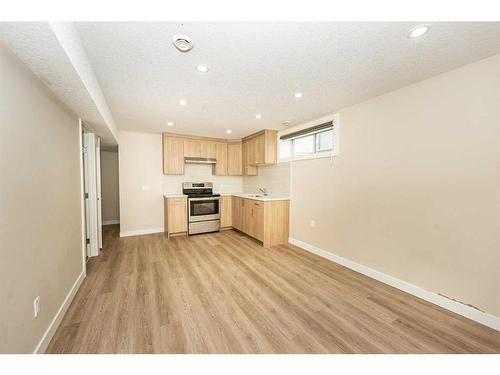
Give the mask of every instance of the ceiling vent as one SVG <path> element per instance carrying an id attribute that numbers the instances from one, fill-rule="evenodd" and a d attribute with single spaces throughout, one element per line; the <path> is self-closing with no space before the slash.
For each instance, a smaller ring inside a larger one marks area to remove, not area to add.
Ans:
<path id="1" fill-rule="evenodd" d="M 186 52 L 190 51 L 193 47 L 193 43 L 191 38 L 187 36 L 183 35 L 175 35 L 173 38 L 173 43 L 176 48 L 180 51 L 185 53 Z"/>

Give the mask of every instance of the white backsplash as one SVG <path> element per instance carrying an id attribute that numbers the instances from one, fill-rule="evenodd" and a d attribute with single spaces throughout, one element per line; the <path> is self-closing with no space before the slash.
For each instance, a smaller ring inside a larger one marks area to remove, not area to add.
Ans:
<path id="1" fill-rule="evenodd" d="M 182 182 L 212 182 L 214 185 L 214 191 L 218 193 L 238 193 L 243 191 L 243 178 L 240 176 L 220 176 L 212 175 L 212 165 L 196 164 L 186 164 L 185 167 L 184 175 L 163 175 L 162 188 L 163 194 L 177 194 L 182 193 Z"/>
<path id="2" fill-rule="evenodd" d="M 214 185 L 214 191 L 218 193 L 259 193 L 259 188 L 266 188 L 271 195 L 290 196 L 290 184 L 291 162 L 286 162 L 268 166 L 259 166 L 258 176 L 220 176 L 212 175 L 212 166 L 200 164 L 185 164 L 185 175 L 171 175 L 163 176 L 162 185 L 162 190 L 163 194 L 178 194 L 182 193 L 182 182 L 212 182 Z"/>
<path id="3" fill-rule="evenodd" d="M 285 163 L 279 163 L 274 165 L 264 166 L 259 166 L 258 176 L 247 176 L 243 177 L 243 192 L 248 193 L 259 193 L 259 188 L 265 188 L 270 195 L 281 196 L 290 196 L 291 192 L 290 185 L 291 187 L 291 165 L 290 161 Z"/>

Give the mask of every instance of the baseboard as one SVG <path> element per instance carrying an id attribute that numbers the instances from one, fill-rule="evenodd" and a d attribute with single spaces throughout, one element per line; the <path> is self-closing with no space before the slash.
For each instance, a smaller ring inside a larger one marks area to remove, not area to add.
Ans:
<path id="1" fill-rule="evenodd" d="M 433 292 L 428 291 L 415 285 L 388 275 L 368 267 L 339 256 L 310 244 L 301 241 L 293 238 L 289 238 L 289 243 L 310 252 L 339 264 L 369 277 L 398 289 L 453 312 L 498 331 L 500 331 L 500 318 L 490 314 L 481 311 Z"/>
<path id="2" fill-rule="evenodd" d="M 126 231 L 121 231 L 120 233 L 120 237 L 136 236 L 141 235 L 151 234 L 158 233 L 164 233 L 164 228 L 162 227 L 160 228 L 154 228 L 138 230 Z"/>
<path id="3" fill-rule="evenodd" d="M 119 219 L 116 219 L 112 220 L 103 220 L 102 225 L 110 225 L 119 224 L 120 222 L 120 220 Z"/>
<path id="4" fill-rule="evenodd" d="M 66 297 L 41 339 L 33 352 L 35 354 L 44 353 L 62 320 L 74 297 L 76 293 L 80 287 L 86 275 L 85 270 L 83 270 L 76 280 Z"/>

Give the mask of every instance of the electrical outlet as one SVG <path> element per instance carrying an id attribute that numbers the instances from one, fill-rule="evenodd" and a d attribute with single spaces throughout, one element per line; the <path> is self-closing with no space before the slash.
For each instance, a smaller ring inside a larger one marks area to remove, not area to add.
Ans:
<path id="1" fill-rule="evenodd" d="M 151 190 L 151 186 L 149 185 L 143 185 L 142 187 L 142 191 L 149 191 Z"/>
<path id="2" fill-rule="evenodd" d="M 33 309 L 34 317 L 37 318 L 40 312 L 40 296 L 38 296 L 34 299 L 33 304 Z"/>
<path id="3" fill-rule="evenodd" d="M 315 221 L 316 220 L 310 220 L 310 227 L 314 228 L 316 224 Z"/>

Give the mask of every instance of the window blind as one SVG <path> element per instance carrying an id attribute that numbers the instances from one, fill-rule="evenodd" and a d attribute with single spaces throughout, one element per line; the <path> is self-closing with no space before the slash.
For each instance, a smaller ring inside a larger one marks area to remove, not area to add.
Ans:
<path id="1" fill-rule="evenodd" d="M 300 130 L 295 132 L 280 136 L 280 140 L 287 140 L 314 133 L 325 130 L 333 129 L 333 121 L 330 121 L 325 123 L 308 128 Z"/>

